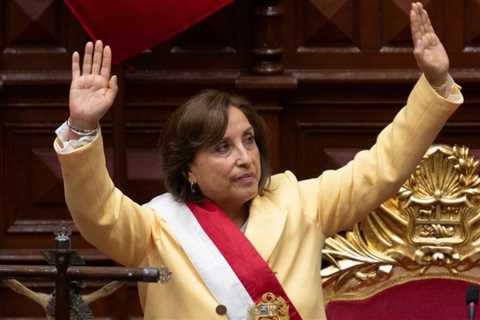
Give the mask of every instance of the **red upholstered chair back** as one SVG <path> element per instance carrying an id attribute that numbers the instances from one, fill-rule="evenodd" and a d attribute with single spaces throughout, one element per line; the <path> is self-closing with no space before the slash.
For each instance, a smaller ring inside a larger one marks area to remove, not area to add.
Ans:
<path id="1" fill-rule="evenodd" d="M 469 149 L 465 147 L 437 145 L 430 148 L 419 165 L 395 196 L 384 203 L 350 231 L 334 235 L 326 240 L 323 256 L 326 265 L 321 271 L 323 279 L 324 294 L 328 320 L 397 319 L 434 319 L 439 320 L 468 319 L 465 301 L 466 287 L 470 284 L 480 284 L 480 179 L 478 175 L 479 162 L 469 154 Z"/>
<path id="2" fill-rule="evenodd" d="M 370 320 L 374 319 L 397 320 L 455 320 L 468 319 L 468 315 L 465 300 L 465 295 L 466 289 L 469 283 L 463 280 L 441 279 L 425 279 L 423 280 L 413 281 L 387 288 L 380 292 L 366 299 L 347 301 L 338 301 L 330 302 L 327 307 L 327 318 L 330 320 Z"/>

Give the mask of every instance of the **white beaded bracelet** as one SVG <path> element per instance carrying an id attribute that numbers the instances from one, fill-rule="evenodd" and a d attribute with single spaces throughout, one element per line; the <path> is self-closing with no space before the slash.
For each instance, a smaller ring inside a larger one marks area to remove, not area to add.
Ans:
<path id="1" fill-rule="evenodd" d="M 71 131 L 79 136 L 91 136 L 96 134 L 98 130 L 98 123 L 97 126 L 95 129 L 86 130 L 73 127 L 70 122 L 70 119 L 67 119 L 66 123 L 68 127 Z"/>

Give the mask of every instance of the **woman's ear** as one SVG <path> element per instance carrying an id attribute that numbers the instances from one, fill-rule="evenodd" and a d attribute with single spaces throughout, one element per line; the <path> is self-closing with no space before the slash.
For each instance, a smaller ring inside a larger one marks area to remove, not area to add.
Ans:
<path id="1" fill-rule="evenodd" d="M 190 168 L 186 171 L 188 172 L 184 172 L 185 179 L 191 184 L 196 184 L 196 180 L 195 176 L 192 172 Z"/>

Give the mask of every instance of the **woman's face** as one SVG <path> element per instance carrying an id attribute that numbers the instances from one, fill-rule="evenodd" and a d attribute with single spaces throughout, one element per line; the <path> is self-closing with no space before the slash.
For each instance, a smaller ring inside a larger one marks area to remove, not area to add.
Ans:
<path id="1" fill-rule="evenodd" d="M 203 195 L 214 202 L 222 208 L 229 208 L 237 206 L 241 206 L 246 202 L 256 196 L 258 192 L 258 185 L 261 173 L 260 156 L 258 148 L 255 141 L 254 130 L 245 115 L 237 107 L 229 107 L 228 112 L 228 123 L 225 134 L 222 140 L 214 146 L 202 149 L 198 151 L 190 167 L 189 176 L 189 181 L 197 183 Z"/>

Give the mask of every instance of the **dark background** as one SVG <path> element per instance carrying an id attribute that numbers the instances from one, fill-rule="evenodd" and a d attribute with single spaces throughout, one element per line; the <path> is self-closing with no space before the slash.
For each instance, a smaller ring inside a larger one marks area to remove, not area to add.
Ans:
<path id="1" fill-rule="evenodd" d="M 410 0 L 237 0 L 231 5 L 165 43 L 144 52 L 113 70 L 119 76 L 120 92 L 113 108 L 102 122 L 109 168 L 118 187 L 137 202 L 144 202 L 164 191 L 157 147 L 159 135 L 170 112 L 198 90 L 209 88 L 231 90 L 247 96 L 264 117 L 269 127 L 273 172 L 290 169 L 300 178 L 316 176 L 326 169 L 339 167 L 352 158 L 354 153 L 373 144 L 376 136 L 402 106 L 419 75 L 412 53 L 408 14 Z M 60 0 L 0 0 L 0 264 L 43 264 L 39 249 L 54 247 L 52 233 L 62 225 L 73 226 L 64 201 L 61 173 L 52 146 L 54 131 L 67 117 L 71 53 L 76 50 L 82 51 L 87 35 Z M 471 0 L 423 0 L 439 36 L 449 52 L 452 75 L 461 86 L 466 101 L 439 136 L 437 143 L 468 145 L 475 154 L 479 148 L 480 95 L 478 89 L 480 82 L 480 2 Z M 128 319 L 140 316 L 136 288 L 132 285 L 95 304 L 96 315 L 105 318 Z M 0 319 L 42 318 L 42 309 L 0 285 Z M 90 265 L 114 265 L 111 261 L 100 254 L 74 232 L 73 245 L 81 251 Z M 27 281 L 33 289 L 51 292 L 52 284 Z M 89 289 L 98 288 L 98 283 L 87 283 Z"/>

